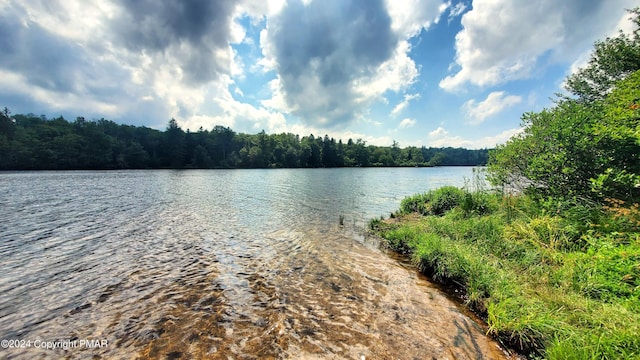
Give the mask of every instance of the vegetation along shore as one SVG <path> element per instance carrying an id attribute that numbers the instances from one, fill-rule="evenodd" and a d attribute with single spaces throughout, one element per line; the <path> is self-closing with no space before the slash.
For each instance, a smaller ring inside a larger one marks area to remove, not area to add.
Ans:
<path id="1" fill-rule="evenodd" d="M 531 358 L 566 359 L 640 359 L 640 34 L 637 28 L 632 35 L 623 34 L 598 42 L 587 66 L 569 77 L 565 83 L 570 96 L 558 95 L 554 108 L 522 116 L 523 132 L 490 153 L 487 175 L 481 173 L 464 189 L 446 187 L 404 199 L 399 210 L 388 219 L 371 220 L 370 228 L 384 238 L 387 246 L 410 257 L 417 266 L 436 281 L 453 285 L 464 290 L 464 302 L 487 321 L 489 333 L 506 345 Z M 638 8 L 630 11 L 636 26 L 640 26 L 640 12 Z M 493 187 L 483 185 L 485 175 Z"/>
<path id="2" fill-rule="evenodd" d="M 120 124 L 104 119 L 90 121 L 80 117 L 71 123 L 62 117 L 48 119 L 45 115 L 19 114 L 12 115 L 6 106 L 0 114 L 0 170 L 71 170 L 140 169 L 281 168 L 357 167 L 396 166 L 468 166 L 485 165 L 488 158 L 488 149 L 438 148 L 409 146 L 402 149 L 395 140 L 391 146 L 381 146 L 367 145 L 363 139 L 349 140 L 345 143 L 330 137 L 300 136 L 291 133 L 267 134 L 263 131 L 257 134 L 236 133 L 228 127 L 216 126 L 210 131 L 201 129 L 197 132 L 183 131 L 174 119 L 170 120 L 165 131 Z"/>

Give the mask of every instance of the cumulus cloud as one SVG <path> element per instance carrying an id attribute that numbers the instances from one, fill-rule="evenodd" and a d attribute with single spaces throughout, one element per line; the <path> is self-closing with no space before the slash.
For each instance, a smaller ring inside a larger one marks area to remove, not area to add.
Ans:
<path id="1" fill-rule="evenodd" d="M 277 16 L 270 19 L 267 40 L 267 55 L 272 55 L 279 75 L 284 98 L 291 110 L 302 118 L 311 120 L 327 126 L 352 120 L 354 116 L 352 104 L 357 96 L 353 90 L 354 82 L 365 77 L 370 77 L 379 66 L 392 55 L 396 40 L 390 28 L 391 21 L 381 1 L 366 2 L 314 1 L 306 5 L 293 1 Z"/>
<path id="2" fill-rule="evenodd" d="M 186 81 L 198 84 L 205 83 L 215 78 L 219 74 L 228 72 L 230 60 L 233 56 L 228 45 L 230 41 L 239 41 L 236 28 L 233 24 L 232 16 L 235 11 L 235 2 L 231 1 L 184 0 L 120 0 L 119 3 L 122 7 L 118 17 L 114 18 L 109 26 L 117 38 L 113 40 L 123 45 L 132 52 L 158 55 L 162 57 L 171 57 L 182 70 Z"/>
<path id="3" fill-rule="evenodd" d="M 158 114 L 154 109 L 163 109 L 160 102 L 151 103 L 143 98 L 149 94 L 130 82 L 131 70 L 121 64 L 121 59 L 103 49 L 101 33 L 97 25 L 110 8 L 80 3 L 68 1 L 58 7 L 51 3 L 51 8 L 34 6 L 26 8 L 25 4 L 12 2 L 4 4 L 0 16 L 0 50 L 3 55 L 0 59 L 0 96 L 13 99 L 10 105 L 26 111 L 59 112 L 74 110 L 76 114 L 102 116 L 117 116 L 132 110 L 142 110 L 146 106 L 145 116 L 154 116 Z M 63 10 L 77 6 L 83 8 L 77 21 L 64 22 L 68 15 Z M 139 98 L 141 103 L 131 103 Z"/>
<path id="4" fill-rule="evenodd" d="M 464 3 L 460 2 L 458 3 L 452 7 L 450 7 L 450 9 L 448 17 L 448 21 L 449 23 L 455 18 L 461 15 L 467 8 L 467 7 Z"/>
<path id="5" fill-rule="evenodd" d="M 22 75 L 29 84 L 49 90 L 64 92 L 71 92 L 79 90 L 83 86 L 77 82 L 97 69 L 91 69 L 91 61 L 80 45 L 68 42 L 66 39 L 51 33 L 37 23 L 30 21 L 25 10 L 17 6 L 5 8 L 0 16 L 0 54 L 0 68 Z"/>
<path id="6" fill-rule="evenodd" d="M 400 91 L 415 81 L 418 71 L 413 60 L 407 55 L 410 48 L 405 38 L 429 23 L 425 18 L 433 19 L 439 16 L 438 6 L 429 6 L 413 13 L 396 5 L 379 0 L 369 1 L 358 0 L 346 1 L 331 0 L 327 1 L 313 1 L 309 3 L 291 2 L 279 13 L 269 19 L 267 29 L 261 36 L 261 43 L 265 59 L 262 63 L 266 68 L 275 70 L 278 75 L 278 82 L 273 101 L 268 103 L 283 111 L 289 111 L 307 123 L 319 125 L 328 128 L 341 124 L 349 123 L 361 117 L 363 109 L 388 91 Z M 430 1 L 425 4 L 438 4 L 438 1 Z"/>
<path id="7" fill-rule="evenodd" d="M 355 104 L 361 106 L 374 99 L 380 98 L 386 103 L 386 99 L 382 98 L 383 94 L 388 91 L 400 92 L 408 87 L 415 82 L 419 73 L 415 63 L 408 54 L 410 46 L 407 40 L 399 41 L 393 53 L 392 57 L 379 66 L 374 75 L 370 77 L 365 77 L 354 82 L 354 92 L 357 96 L 355 99 Z"/>
<path id="8" fill-rule="evenodd" d="M 395 116 L 402 112 L 408 105 L 410 101 L 416 99 L 420 98 L 420 93 L 415 93 L 417 94 L 405 94 L 403 100 L 394 107 L 391 112 L 391 115 Z"/>
<path id="9" fill-rule="evenodd" d="M 523 99 L 519 96 L 511 95 L 506 95 L 506 93 L 502 91 L 496 91 L 490 93 L 485 100 L 478 102 L 474 99 L 468 100 L 463 106 L 463 108 L 470 120 L 470 123 L 475 124 L 479 124 L 485 121 L 487 118 L 492 116 L 513 105 L 520 103 Z"/>
<path id="10" fill-rule="evenodd" d="M 297 2 L 245 0 L 238 1 L 176 0 L 52 0 L 46 1 L 2 2 L 0 17 L 0 70 L 4 75 L 0 81 L 0 93 L 5 99 L 20 97 L 24 110 L 41 109 L 61 109 L 87 116 L 104 116 L 130 123 L 160 126 L 172 116 L 189 128 L 210 127 L 216 124 L 283 129 L 287 113 L 307 123 L 325 129 L 355 121 L 365 121 L 369 105 L 378 100 L 384 101 L 385 92 L 403 92 L 418 78 L 419 70 L 409 55 L 410 45 L 408 39 L 437 21 L 449 5 L 441 0 L 399 2 L 380 0 L 325 1 Z M 245 91 L 235 83 L 243 79 L 245 63 L 254 59 L 239 56 L 233 45 L 248 44 L 246 29 L 239 22 L 248 15 L 253 25 L 263 27 L 260 44 L 264 58 L 261 63 L 265 71 L 276 70 L 268 88 L 272 95 L 258 98 L 252 104 L 239 102 L 234 97 L 243 97 Z"/>
<path id="11" fill-rule="evenodd" d="M 241 42 L 245 31 L 235 20 L 245 12 L 257 15 L 269 10 L 268 6 L 247 0 L 240 2 L 227 1 L 127 0 L 52 0 L 47 2 L 31 1 L 2 3 L 0 15 L 0 71 L 5 74 L 0 80 L 0 95 L 15 99 L 14 106 L 30 111 L 36 109 L 57 109 L 75 112 L 86 116 L 115 117 L 134 124 L 143 123 L 154 126 L 172 117 L 180 119 L 202 118 L 201 109 L 210 99 L 211 90 L 219 85 L 230 86 L 229 78 L 242 76 L 242 63 L 230 44 Z M 10 84 L 10 78 L 19 82 Z"/>
<path id="12" fill-rule="evenodd" d="M 475 0 L 473 4 L 451 0 L 310 0 L 237 0 L 158 0 L 8 0 L 0 2 L 0 96 L 13 111 L 109 118 L 119 122 L 163 128 L 172 116 L 186 129 L 210 128 L 217 124 L 233 127 L 237 132 L 265 131 L 326 134 L 340 138 L 362 138 L 373 144 L 391 144 L 391 138 L 368 136 L 360 129 L 387 126 L 387 134 L 417 125 L 414 120 L 401 115 L 409 105 L 433 89 L 417 86 L 421 68 L 415 61 L 429 61 L 410 48 L 424 32 L 444 18 L 462 20 L 463 29 L 456 39 L 457 60 L 440 86 L 448 90 L 461 89 L 468 84 L 487 86 L 526 76 L 542 55 L 545 61 L 569 58 L 578 49 L 590 48 L 593 40 L 607 34 L 633 0 L 612 0 L 605 5 L 601 2 L 570 0 L 562 3 L 546 0 L 516 6 L 505 0 Z M 476 124 L 514 104 L 516 99 L 500 92 L 468 103 L 463 108 Z M 441 132 L 440 136 L 459 143 L 467 141 Z M 619 16 L 602 16 L 611 9 L 620 9 Z M 391 113 L 392 119 L 384 125 L 382 112 Z M 399 104 L 388 100 L 403 95 Z"/>
<path id="13" fill-rule="evenodd" d="M 386 0 L 386 6 L 392 21 L 391 26 L 392 30 L 397 33 L 400 37 L 407 39 L 417 35 L 424 29 L 428 29 L 432 24 L 437 23 L 442 15 L 451 4 L 435 0 L 405 0 L 401 1 L 393 0 Z"/>
<path id="14" fill-rule="evenodd" d="M 575 0 L 559 2 L 552 0 L 546 0 L 523 2 L 515 2 L 508 0 L 475 0 L 472 9 L 464 14 L 461 21 L 463 28 L 456 36 L 456 72 L 441 80 L 440 87 L 448 91 L 462 90 L 467 83 L 479 86 L 490 86 L 513 80 L 530 77 L 534 66 L 541 57 L 548 55 L 556 60 L 568 61 L 575 58 L 585 46 L 585 42 L 590 44 L 615 24 L 615 19 L 604 14 L 613 11 L 623 11 L 624 7 L 632 6 L 630 0 L 617 0 L 602 2 Z"/>
<path id="15" fill-rule="evenodd" d="M 399 128 L 403 128 L 401 129 L 412 127 L 418 122 L 414 119 L 408 118 L 404 118 L 399 124 Z"/>
<path id="16" fill-rule="evenodd" d="M 635 29 L 635 25 L 630 18 L 630 14 L 626 13 L 620 16 L 619 20 L 614 28 L 609 29 L 609 32 L 605 35 L 608 37 L 617 37 L 621 31 L 631 37 Z M 577 72 L 582 68 L 586 67 L 590 58 L 593 49 L 589 48 L 577 56 L 575 61 L 571 64 L 568 70 L 567 75 L 573 74 Z M 563 81 L 563 88 L 565 88 L 565 84 Z"/>
<path id="17" fill-rule="evenodd" d="M 507 129 L 496 135 L 483 137 L 476 139 L 466 139 L 460 136 L 451 136 L 448 131 L 442 127 L 438 127 L 438 128 L 428 133 L 426 146 L 435 147 L 462 147 L 471 149 L 494 148 L 496 145 L 504 143 L 514 136 L 522 132 L 522 128 Z"/>

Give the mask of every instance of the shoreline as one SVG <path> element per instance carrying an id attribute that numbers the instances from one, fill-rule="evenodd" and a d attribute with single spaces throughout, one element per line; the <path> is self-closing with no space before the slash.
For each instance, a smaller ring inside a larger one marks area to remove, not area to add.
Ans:
<path id="1" fill-rule="evenodd" d="M 408 259 L 415 267 L 486 324 L 487 333 L 513 355 L 525 358 L 640 358 L 640 340 L 636 335 L 640 330 L 640 306 L 635 304 L 640 292 L 637 276 L 640 271 L 640 242 L 637 230 L 630 228 L 623 231 L 604 232 L 599 226 L 620 214 L 605 214 L 596 222 L 578 230 L 568 217 L 541 212 L 525 195 L 506 196 L 485 192 L 468 192 L 458 189 L 441 196 L 446 199 L 453 193 L 460 195 L 459 201 L 438 214 L 438 190 L 404 199 L 400 210 L 387 219 L 375 219 L 370 222 L 370 232 L 382 238 L 382 245 Z M 621 236 L 626 240 L 611 242 Z"/>

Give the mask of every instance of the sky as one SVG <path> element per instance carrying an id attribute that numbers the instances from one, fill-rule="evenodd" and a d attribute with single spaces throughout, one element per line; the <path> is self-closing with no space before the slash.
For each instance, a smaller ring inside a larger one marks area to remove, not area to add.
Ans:
<path id="1" fill-rule="evenodd" d="M 164 130 L 173 117 L 184 130 L 212 129 L 216 125 L 227 126 L 237 132 L 253 134 L 260 132 L 326 135 L 343 141 L 361 139 L 372 145 L 389 146 L 396 140 L 400 146 L 491 148 L 521 131 L 520 115 L 552 106 L 554 93 L 562 92 L 565 77 L 586 64 L 595 41 L 633 29 L 626 10 L 638 5 L 636 0 L 297 0 L 0 0 L 0 107 L 7 107 L 14 113 L 31 113 L 73 120 L 80 115 L 91 121 L 103 118 L 120 123 Z"/>

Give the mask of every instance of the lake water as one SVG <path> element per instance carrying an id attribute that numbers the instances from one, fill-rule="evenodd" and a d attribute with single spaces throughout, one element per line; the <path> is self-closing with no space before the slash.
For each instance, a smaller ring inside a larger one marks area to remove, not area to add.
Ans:
<path id="1" fill-rule="evenodd" d="M 462 186 L 472 175 L 472 168 L 380 168 L 171 171 L 108 171 L 0 173 L 0 338 L 4 340 L 0 358 L 179 358 L 404 359 L 425 358 L 474 359 L 503 358 L 504 354 L 460 308 L 404 262 L 379 249 L 377 240 L 364 234 L 368 220 L 397 210 L 402 197 L 444 185 Z"/>

